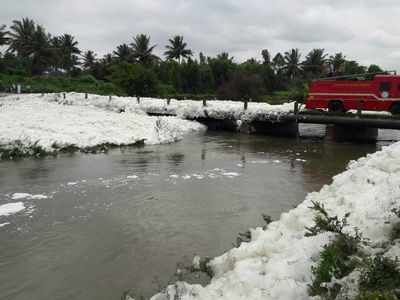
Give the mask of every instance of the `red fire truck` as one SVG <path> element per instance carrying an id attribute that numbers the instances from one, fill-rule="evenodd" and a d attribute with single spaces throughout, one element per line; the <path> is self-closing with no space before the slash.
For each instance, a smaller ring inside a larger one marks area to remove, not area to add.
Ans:
<path id="1" fill-rule="evenodd" d="M 348 110 L 358 110 L 356 109 L 379 111 L 388 111 L 394 114 L 400 114 L 400 77 L 395 72 L 381 73 L 356 75 L 348 76 L 334 77 L 312 81 L 306 103 L 306 108 L 311 109 L 325 109 L 336 112 L 344 112 Z"/>

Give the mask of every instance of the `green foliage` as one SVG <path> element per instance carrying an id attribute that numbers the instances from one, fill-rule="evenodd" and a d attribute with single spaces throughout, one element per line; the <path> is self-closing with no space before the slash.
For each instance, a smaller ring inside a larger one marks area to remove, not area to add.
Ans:
<path id="1" fill-rule="evenodd" d="M 393 292 L 400 287 L 400 269 L 399 260 L 397 259 L 394 260 L 389 258 L 382 255 L 377 255 L 375 258 L 366 260 L 366 265 L 361 275 L 359 286 L 361 291 L 368 291 Z"/>
<path id="2" fill-rule="evenodd" d="M 318 264 L 316 267 L 312 267 L 312 272 L 314 276 L 313 282 L 309 287 L 309 294 L 312 296 L 320 295 L 326 299 L 335 299 L 335 298 L 341 287 L 338 285 L 334 285 L 328 288 L 324 283 L 330 283 L 333 278 L 340 279 L 350 274 L 355 268 L 358 262 L 351 257 L 356 254 L 358 250 L 359 239 L 345 234 L 338 234 L 335 240 L 330 244 L 324 247 L 324 249 L 320 254 L 320 259 Z"/>
<path id="3" fill-rule="evenodd" d="M 13 84 L 22 84 L 22 92 L 33 93 L 46 93 L 69 92 L 74 92 L 91 93 L 103 95 L 111 95 L 113 94 L 118 95 L 124 93 L 112 83 L 96 80 L 93 76 L 87 75 L 75 78 L 64 76 L 43 76 L 29 77 L 13 75 L 8 75 L 0 74 L 0 91 L 8 91 Z"/>
<path id="4" fill-rule="evenodd" d="M 393 241 L 399 239 L 400 239 L 400 222 L 396 222 L 398 223 L 395 223 L 392 229 L 391 234 L 391 240 Z M 399 218 L 400 218 L 400 208 L 395 208 L 391 211 Z"/>
<path id="5" fill-rule="evenodd" d="M 309 208 L 313 210 L 317 213 L 314 218 L 315 225 L 312 227 L 306 229 L 306 236 L 314 236 L 323 232 L 330 232 L 342 234 L 343 227 L 347 225 L 347 219 L 350 214 L 346 214 L 344 218 L 341 221 L 337 216 L 331 217 L 329 215 L 324 207 L 324 205 L 317 202 L 312 202 L 313 206 Z"/>
<path id="6" fill-rule="evenodd" d="M 309 292 L 310 296 L 320 296 L 321 299 L 336 299 L 342 288 L 341 284 L 331 280 L 344 278 L 357 268 L 361 273 L 358 286 L 360 292 L 356 300 L 382 299 L 383 300 L 397 300 L 400 296 L 400 266 L 398 258 L 392 259 L 381 254 L 379 254 L 372 258 L 361 252 L 360 248 L 361 237 L 357 230 L 355 238 L 343 233 L 343 229 L 347 224 L 347 220 L 348 214 L 341 220 L 336 217 L 330 217 L 323 205 L 317 202 L 313 202 L 311 209 L 317 212 L 315 219 L 315 224 L 312 228 L 307 228 L 306 236 L 312 236 L 324 232 L 332 232 L 336 234 L 335 240 L 328 245 L 326 245 L 320 255 L 320 259 L 317 265 L 311 268 L 314 276 L 313 282 L 309 287 Z M 394 208 L 393 213 L 399 216 L 400 210 Z"/>
<path id="7" fill-rule="evenodd" d="M 394 293 L 389 292 L 385 292 L 375 291 L 373 292 L 364 292 L 357 296 L 358 297 L 354 300 L 398 300 L 399 298 L 394 295 Z"/>
<path id="8" fill-rule="evenodd" d="M 341 220 L 336 216 L 333 217 L 329 215 L 323 205 L 317 202 L 312 202 L 313 206 L 309 208 L 317 212 L 314 218 L 315 226 L 306 229 L 306 236 L 313 236 L 325 232 L 331 232 L 336 234 L 334 241 L 324 247 L 323 251 L 320 254 L 320 259 L 318 265 L 312 268 L 314 279 L 312 283 L 309 287 L 309 294 L 312 296 L 320 295 L 323 299 L 335 299 L 341 288 L 341 286 L 337 284 L 330 285 L 329 288 L 326 284 L 330 283 L 333 278 L 339 279 L 348 275 L 354 270 L 357 265 L 357 261 L 354 257 L 359 251 L 359 244 L 361 241 L 361 237 L 357 231 L 355 238 L 342 232 L 347 223 L 348 214 Z"/>
<path id="9" fill-rule="evenodd" d="M 17 75 L 26 77 L 48 75 L 50 79 L 55 76 L 78 77 L 83 74 L 92 75 L 96 80 L 108 82 L 108 85 L 100 84 L 103 93 L 114 90 L 112 83 L 118 85 L 120 89 L 129 94 L 157 95 L 180 94 L 202 95 L 207 94 L 213 95 L 217 94 L 224 99 L 241 99 L 250 98 L 254 101 L 264 101 L 272 103 L 282 103 L 290 99 L 303 102 L 306 94 L 305 86 L 310 79 L 329 76 L 382 71 L 378 65 L 370 65 L 368 69 L 354 60 L 348 60 L 341 52 L 328 57 L 323 49 L 312 49 L 302 61 L 299 49 L 291 49 L 283 54 L 278 53 L 273 56 L 267 49 L 262 49 L 262 63 L 252 57 L 243 63 L 235 62 L 233 57 L 224 52 L 213 57 L 207 57 L 202 53 L 194 60 L 192 52 L 184 41 L 183 36 L 176 35 L 168 41 L 165 54 L 167 59 L 163 61 L 153 53 L 157 45 L 152 45 L 150 36 L 143 34 L 135 35 L 131 44 L 120 44 L 111 54 L 107 54 L 102 58 L 97 58 L 95 53 L 91 50 L 83 52 L 74 36 L 66 33 L 58 36 L 52 36 L 45 28 L 29 18 L 14 20 L 9 28 L 0 24 L 0 45 L 8 45 L 8 51 L 0 55 L 0 74 Z M 68 86 L 68 90 L 90 92 L 99 91 L 98 87 L 92 87 L 88 90 L 81 90 L 81 85 L 74 83 L 72 88 Z M 39 91 L 56 91 L 60 88 L 50 84 L 41 84 Z M 137 67 L 120 67 L 124 64 L 141 65 L 144 69 Z M 286 99 L 280 98 L 281 91 L 288 92 Z M 136 73 L 144 76 L 142 83 Z M 129 87 L 129 82 L 135 82 L 134 87 Z M 128 78 L 121 78 L 124 73 Z"/>
<path id="10" fill-rule="evenodd" d="M 155 45 L 150 46 L 150 37 L 145 34 L 138 34 L 134 39 L 133 43 L 131 43 L 132 51 L 132 55 L 135 60 L 140 63 L 146 65 L 150 65 L 159 59 L 156 55 L 153 54 L 154 48 L 157 46 Z"/>
<path id="11" fill-rule="evenodd" d="M 260 101 L 265 93 L 265 89 L 261 77 L 255 74 L 249 74 L 244 72 L 242 73 L 236 73 L 231 80 L 228 81 L 221 85 L 217 91 L 217 95 L 219 99 L 234 100 L 240 101 L 243 100 L 250 100 Z"/>
<path id="12" fill-rule="evenodd" d="M 292 101 L 296 101 L 301 103 L 305 103 L 308 93 L 308 85 L 304 84 L 302 87 L 296 88 L 289 90 L 288 98 L 287 99 Z"/>
<path id="13" fill-rule="evenodd" d="M 187 45 L 188 44 L 183 41 L 183 36 L 176 35 L 178 36 L 174 36 L 172 39 L 168 39 L 170 44 L 166 46 L 166 50 L 164 54 L 165 55 L 167 59 L 176 59 L 180 62 L 182 57 L 183 58 L 188 58 L 192 56 L 193 54 L 191 50 L 187 49 Z"/>
<path id="14" fill-rule="evenodd" d="M 114 65 L 111 69 L 111 74 L 110 79 L 118 86 L 122 89 L 130 96 L 151 96 L 157 94 L 158 81 L 155 74 L 152 69 L 145 68 L 145 67 L 139 64 L 135 64 L 121 63 L 122 64 Z"/>

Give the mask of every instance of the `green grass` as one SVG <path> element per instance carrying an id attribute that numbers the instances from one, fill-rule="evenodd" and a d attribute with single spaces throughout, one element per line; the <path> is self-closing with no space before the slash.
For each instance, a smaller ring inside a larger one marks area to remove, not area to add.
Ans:
<path id="1" fill-rule="evenodd" d="M 73 92 L 90 93 L 104 95 L 123 95 L 124 93 L 117 87 L 111 83 L 97 80 L 93 77 L 89 75 L 85 75 L 78 77 L 56 76 L 49 76 L 27 77 L 15 75 L 10 75 L 0 74 L 0 91 L 7 91 L 11 85 L 21 84 L 23 93 L 46 93 L 69 92 Z"/>

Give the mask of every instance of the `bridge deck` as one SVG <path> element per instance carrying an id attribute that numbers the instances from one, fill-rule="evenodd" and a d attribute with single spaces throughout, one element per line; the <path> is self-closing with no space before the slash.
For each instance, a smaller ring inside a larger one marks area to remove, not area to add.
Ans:
<path id="1" fill-rule="evenodd" d="M 400 129 L 400 118 L 396 116 L 376 114 L 354 114 L 350 113 L 344 114 L 333 114 L 325 112 L 308 112 L 304 111 L 297 114 L 287 116 L 288 120 L 295 120 L 299 123 L 320 124 L 344 125 L 351 126 L 367 127 L 371 128 L 392 129 Z"/>

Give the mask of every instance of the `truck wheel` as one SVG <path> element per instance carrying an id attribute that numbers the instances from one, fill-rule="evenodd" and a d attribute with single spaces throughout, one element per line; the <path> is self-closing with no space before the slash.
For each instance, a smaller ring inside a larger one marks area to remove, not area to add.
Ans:
<path id="1" fill-rule="evenodd" d="M 393 103 L 390 108 L 390 110 L 389 110 L 391 114 L 395 115 L 399 115 L 400 113 L 400 102 L 396 102 L 398 103 Z"/>
<path id="2" fill-rule="evenodd" d="M 342 101 L 338 100 L 332 100 L 334 101 L 330 101 L 328 105 L 328 111 L 331 112 L 343 112 L 345 111 L 344 106 Z"/>

